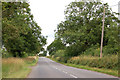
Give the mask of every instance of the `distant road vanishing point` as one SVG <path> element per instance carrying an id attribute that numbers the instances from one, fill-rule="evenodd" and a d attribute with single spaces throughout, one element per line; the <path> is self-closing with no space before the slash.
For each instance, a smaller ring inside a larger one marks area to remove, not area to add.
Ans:
<path id="1" fill-rule="evenodd" d="M 87 70 L 81 69 L 76 68 L 67 66 L 64 65 L 51 60 L 48 58 L 43 57 L 39 57 L 38 64 L 34 67 L 33 68 L 31 72 L 28 76 L 28 78 L 112 78 L 110 79 L 115 78 L 113 79 L 118 78 L 110 75 L 109 75 L 97 72 Z"/>

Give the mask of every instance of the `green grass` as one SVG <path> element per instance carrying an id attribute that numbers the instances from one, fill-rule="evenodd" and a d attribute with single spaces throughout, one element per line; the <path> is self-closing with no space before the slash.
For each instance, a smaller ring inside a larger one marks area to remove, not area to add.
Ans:
<path id="1" fill-rule="evenodd" d="M 31 71 L 31 69 L 29 68 L 26 68 L 22 69 L 11 74 L 6 76 L 7 77 L 2 77 L 5 78 L 26 78 L 27 76 Z"/>
<path id="2" fill-rule="evenodd" d="M 117 70 L 105 69 L 96 68 L 85 66 L 72 64 L 67 63 L 66 65 L 65 63 L 65 65 L 74 67 L 88 70 L 99 72 L 111 75 L 116 76 L 118 76 L 118 71 Z"/>
<path id="3" fill-rule="evenodd" d="M 98 68 L 86 66 L 73 64 L 69 63 L 66 63 L 60 62 L 55 59 L 48 57 L 49 58 L 52 60 L 65 65 L 67 66 L 76 67 L 77 68 L 89 70 L 99 72 L 107 74 L 112 75 L 117 77 L 118 75 L 118 70 L 106 69 L 102 68 Z"/>
<path id="4" fill-rule="evenodd" d="M 37 57 L 36 59 L 31 57 L 32 58 L 6 58 L 2 59 L 2 78 L 26 78 L 31 71 L 30 65 L 31 66 L 33 66 L 37 63 L 38 59 Z"/>

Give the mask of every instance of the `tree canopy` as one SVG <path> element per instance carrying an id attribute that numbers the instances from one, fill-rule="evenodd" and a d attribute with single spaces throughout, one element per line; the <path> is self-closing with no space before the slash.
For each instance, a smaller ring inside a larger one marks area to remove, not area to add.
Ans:
<path id="1" fill-rule="evenodd" d="M 73 2 L 68 5 L 65 11 L 65 21 L 62 21 L 57 27 L 56 34 L 56 38 L 59 38 L 65 46 L 65 50 L 66 50 L 65 54 L 69 56 L 75 56 L 79 55 L 83 53 L 93 46 L 98 46 L 94 48 L 99 48 L 101 43 L 101 37 L 102 25 L 103 13 L 104 5 L 106 10 L 105 15 L 105 23 L 104 40 L 103 44 L 104 48 L 104 53 L 109 54 L 117 54 L 118 50 L 119 50 L 117 44 L 118 46 L 118 23 L 120 22 L 116 16 L 114 16 L 118 14 L 114 12 L 113 12 L 111 8 L 110 9 L 108 4 L 102 4 L 104 3 L 93 1 L 95 2 L 91 2 L 87 1 L 89 2 Z M 53 44 L 55 41 L 52 43 Z M 68 46 L 65 45 L 70 45 Z M 58 50 L 57 48 L 56 50 Z"/>
<path id="2" fill-rule="evenodd" d="M 3 43 L 4 46 L 9 53 L 10 54 L 14 56 L 14 57 L 18 56 L 21 57 L 25 55 L 36 54 L 43 50 L 43 47 L 46 43 L 46 36 L 45 38 L 42 34 L 41 36 L 41 29 L 39 25 L 38 27 L 38 24 L 34 21 L 33 16 L 30 11 L 31 11 L 29 7 L 29 4 L 25 2 L 3 2 L 2 5 L 2 23 Z"/>

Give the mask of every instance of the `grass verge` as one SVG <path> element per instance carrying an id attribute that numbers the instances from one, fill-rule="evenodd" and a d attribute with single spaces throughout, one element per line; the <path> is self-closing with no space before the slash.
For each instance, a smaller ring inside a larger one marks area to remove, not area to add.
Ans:
<path id="1" fill-rule="evenodd" d="M 73 64 L 69 63 L 66 63 L 60 62 L 53 58 L 47 57 L 54 61 L 65 65 L 67 66 L 76 67 L 77 68 L 89 70 L 99 72 L 107 74 L 118 77 L 118 70 L 114 70 L 101 68 L 90 67 L 86 66 Z"/>
<path id="2" fill-rule="evenodd" d="M 34 57 L 28 57 L 26 58 L 3 58 L 2 61 L 2 78 L 26 78 L 27 76 L 31 71 L 31 70 L 30 66 L 34 66 L 38 61 L 38 58 Z"/>

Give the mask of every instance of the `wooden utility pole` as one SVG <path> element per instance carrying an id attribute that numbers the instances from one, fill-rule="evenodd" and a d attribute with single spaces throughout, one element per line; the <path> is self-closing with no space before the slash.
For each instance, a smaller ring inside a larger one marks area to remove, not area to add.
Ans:
<path id="1" fill-rule="evenodd" d="M 103 42 L 104 31 L 104 27 L 105 15 L 105 6 L 104 4 L 104 8 L 103 17 L 103 23 L 102 30 L 101 43 L 100 56 L 100 58 L 102 58 L 102 54 Z"/>

